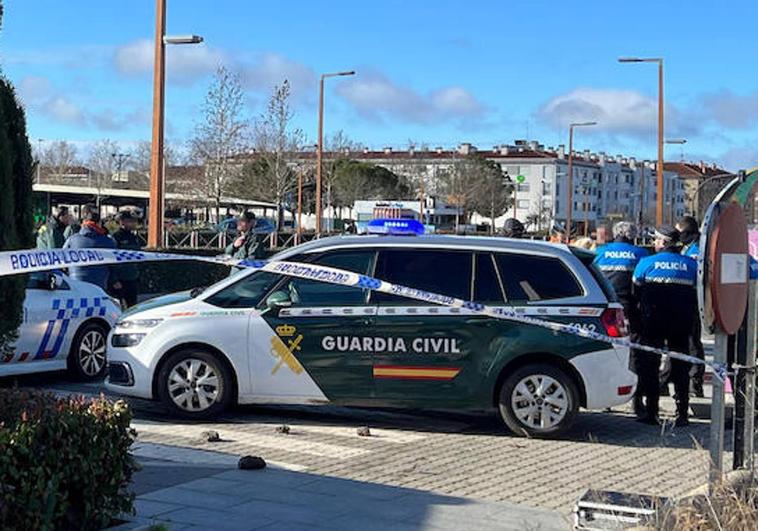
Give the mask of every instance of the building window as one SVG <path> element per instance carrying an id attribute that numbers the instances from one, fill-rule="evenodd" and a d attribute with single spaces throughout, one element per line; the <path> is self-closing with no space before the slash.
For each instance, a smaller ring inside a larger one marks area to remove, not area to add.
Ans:
<path id="1" fill-rule="evenodd" d="M 516 188 L 518 192 L 528 192 L 530 191 L 530 187 L 529 183 L 523 183 L 521 184 L 517 184 L 517 186 Z"/>

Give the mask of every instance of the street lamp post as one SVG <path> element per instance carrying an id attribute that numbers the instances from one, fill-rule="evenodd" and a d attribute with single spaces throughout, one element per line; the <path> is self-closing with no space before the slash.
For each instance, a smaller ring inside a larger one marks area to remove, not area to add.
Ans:
<path id="1" fill-rule="evenodd" d="M 156 19 L 154 63 L 152 139 L 151 150 L 148 243 L 148 247 L 158 247 L 162 244 L 163 228 L 164 180 L 164 125 L 165 103 L 165 44 L 196 44 L 203 41 L 202 37 L 195 35 L 168 37 L 165 35 L 166 19 L 166 0 L 156 0 Z"/>
<path id="2" fill-rule="evenodd" d="M 318 141 L 317 148 L 317 165 L 315 199 L 316 203 L 315 207 L 316 221 L 316 234 L 320 237 L 322 225 L 321 223 L 322 213 L 321 197 L 322 195 L 322 171 L 323 167 L 322 163 L 323 153 L 323 124 L 324 102 L 324 82 L 326 78 L 342 76 L 350 76 L 355 75 L 355 71 L 345 71 L 341 72 L 322 74 L 320 78 L 319 93 Z"/>
<path id="3" fill-rule="evenodd" d="M 663 176 L 664 170 L 664 94 L 663 71 L 663 58 L 652 58 L 622 57 L 617 60 L 621 63 L 641 63 L 645 62 L 658 64 L 658 160 L 656 166 L 657 180 L 656 225 L 663 225 L 664 203 L 663 197 L 664 193 L 664 180 Z"/>
<path id="4" fill-rule="evenodd" d="M 573 209 L 573 133 L 575 127 L 580 127 L 593 126 L 598 123 L 593 121 L 591 122 L 585 122 L 571 123 L 569 126 L 569 152 L 567 174 L 568 198 L 566 224 L 566 235 L 565 233 L 566 243 L 570 242 L 571 229 Z"/>

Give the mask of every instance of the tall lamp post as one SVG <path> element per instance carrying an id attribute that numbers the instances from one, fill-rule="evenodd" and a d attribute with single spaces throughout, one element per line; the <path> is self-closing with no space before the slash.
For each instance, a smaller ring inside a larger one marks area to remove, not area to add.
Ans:
<path id="1" fill-rule="evenodd" d="M 658 69 L 658 158 L 656 166 L 657 181 L 656 224 L 659 225 L 663 224 L 664 204 L 664 180 L 663 176 L 664 168 L 664 94 L 663 71 L 663 58 L 622 57 L 617 60 L 621 63 L 658 63 Z"/>
<path id="2" fill-rule="evenodd" d="M 316 234 L 320 236 L 322 227 L 322 207 L 321 203 L 322 191 L 322 171 L 323 167 L 322 163 L 323 153 L 323 124 L 324 102 L 324 82 L 326 78 L 344 76 L 350 76 L 355 75 L 355 71 L 344 71 L 342 72 L 322 74 L 320 78 L 319 95 L 318 139 L 317 148 L 317 165 L 315 199 L 316 203 L 315 207 L 316 221 Z"/>
<path id="3" fill-rule="evenodd" d="M 575 127 L 595 126 L 597 122 L 592 121 L 590 122 L 581 122 L 569 124 L 569 151 L 567 173 L 568 198 L 566 224 L 566 243 L 570 242 L 573 208 L 573 136 Z"/>
<path id="4" fill-rule="evenodd" d="M 162 244 L 163 228 L 164 179 L 164 125 L 165 103 L 165 44 L 197 44 L 203 41 L 202 37 L 195 35 L 169 37 L 165 35 L 166 17 L 166 0 L 156 0 L 156 22 L 155 43 L 153 113 L 150 176 L 150 185 L 148 231 L 148 247 L 158 247 Z"/>

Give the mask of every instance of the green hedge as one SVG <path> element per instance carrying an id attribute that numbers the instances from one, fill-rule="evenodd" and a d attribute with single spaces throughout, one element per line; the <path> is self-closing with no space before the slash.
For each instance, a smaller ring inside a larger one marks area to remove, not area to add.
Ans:
<path id="1" fill-rule="evenodd" d="M 46 393 L 13 389 L 0 389 L 0 529 L 71 530 L 93 530 L 105 528 L 121 513 L 133 513 L 133 494 L 126 491 L 137 465 L 129 452 L 136 434 L 130 427 L 132 413 L 124 402 L 111 402 L 105 399 L 62 398 Z"/>
<path id="2" fill-rule="evenodd" d="M 228 276 L 230 271 L 229 266 L 197 261 L 171 261 L 169 262 L 147 262 L 139 265 L 140 277 L 140 293 L 169 293 L 187 290 L 197 287 L 210 285 Z M 145 249 L 151 251 L 208 256 L 215 256 L 220 254 L 219 250 L 205 249 L 193 249 L 189 250 L 179 249 Z"/>

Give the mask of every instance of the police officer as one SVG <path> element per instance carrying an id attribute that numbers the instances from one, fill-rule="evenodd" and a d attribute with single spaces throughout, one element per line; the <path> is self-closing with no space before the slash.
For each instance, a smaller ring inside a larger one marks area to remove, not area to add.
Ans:
<path id="1" fill-rule="evenodd" d="M 509 218 L 505 220 L 503 227 L 503 236 L 510 238 L 523 238 L 525 231 L 523 224 L 516 218 Z"/>
<path id="2" fill-rule="evenodd" d="M 675 228 L 680 232 L 680 241 L 683 245 L 681 254 L 698 261 L 700 236 L 699 225 L 693 216 L 684 216 L 677 221 Z M 704 361 L 705 355 L 701 337 L 702 332 L 700 319 L 696 316 L 693 322 L 693 329 L 691 334 L 688 353 Z M 704 397 L 703 384 L 705 369 L 705 364 L 693 364 L 690 373 L 691 394 L 700 397 Z M 661 384 L 667 388 L 670 378 L 670 366 L 668 362 L 661 374 Z"/>
<path id="3" fill-rule="evenodd" d="M 128 308 L 137 304 L 139 289 L 139 269 L 136 263 L 129 263 L 116 266 L 113 270 L 112 288 L 113 292 L 123 303 Z M 141 249 L 141 243 L 135 232 L 137 220 L 130 210 L 123 210 L 118 215 L 119 228 L 112 236 L 118 248 L 128 250 L 137 251 Z"/>
<path id="4" fill-rule="evenodd" d="M 664 226 L 655 231 L 655 254 L 641 259 L 634 270 L 633 281 L 635 295 L 639 301 L 642 344 L 687 353 L 694 320 L 696 317 L 696 295 L 695 288 L 697 275 L 695 261 L 678 253 L 679 231 L 672 227 Z M 639 420 L 649 424 L 658 424 L 658 409 L 660 392 L 658 374 L 660 356 L 647 352 L 640 352 L 637 361 L 639 384 L 645 399 L 645 415 Z M 689 386 L 690 363 L 671 359 L 671 378 L 674 382 L 677 413 L 676 426 L 688 426 Z"/>
<path id="5" fill-rule="evenodd" d="M 648 255 L 648 251 L 633 244 L 637 232 L 634 224 L 622 220 L 613 226 L 614 241 L 598 248 L 594 264 L 599 269 L 612 285 L 628 319 L 630 331 L 630 339 L 634 342 L 639 342 L 641 325 L 639 311 L 632 287 L 632 276 L 635 269 L 640 260 Z M 644 412 L 641 390 L 641 386 L 637 387 L 633 401 L 635 413 L 640 417 L 644 416 Z M 637 366 L 637 357 L 646 355 L 632 350 L 630 362 L 633 369 Z"/>

